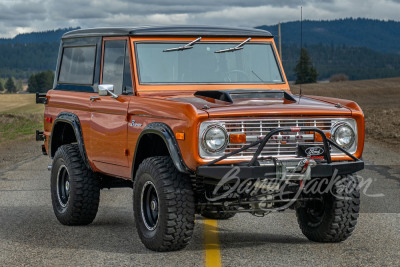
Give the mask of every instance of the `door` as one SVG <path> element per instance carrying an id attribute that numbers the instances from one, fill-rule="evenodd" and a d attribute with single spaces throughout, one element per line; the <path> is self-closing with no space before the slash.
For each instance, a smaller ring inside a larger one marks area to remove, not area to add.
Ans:
<path id="1" fill-rule="evenodd" d="M 129 93 L 132 89 L 128 43 L 126 39 L 104 39 L 103 44 L 102 69 L 100 84 L 113 84 L 114 92 L 119 98 L 112 98 L 110 95 L 106 96 L 99 96 L 98 94 L 91 96 L 91 132 L 90 136 L 91 142 L 92 160 L 97 169 L 110 175 L 130 178 L 130 167 L 128 163 L 127 130 L 128 125 L 127 116 L 127 112 L 130 99 Z"/>

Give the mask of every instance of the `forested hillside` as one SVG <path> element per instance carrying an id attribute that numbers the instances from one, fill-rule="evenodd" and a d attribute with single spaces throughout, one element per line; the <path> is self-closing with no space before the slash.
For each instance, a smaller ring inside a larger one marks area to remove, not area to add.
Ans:
<path id="1" fill-rule="evenodd" d="M 343 19 L 330 21 L 303 21 L 303 27 L 304 33 L 303 42 L 319 74 L 318 80 L 329 79 L 332 75 L 343 73 L 353 80 L 391 77 L 400 76 L 400 22 L 363 19 Z M 31 74 L 42 71 L 55 69 L 59 45 L 59 40 L 64 33 L 73 29 L 69 28 L 51 31 L 22 34 L 10 39 L 0 39 L 0 78 L 14 77 L 18 79 L 28 79 Z M 300 22 L 295 22 L 282 23 L 282 44 L 283 64 L 289 81 L 295 79 L 293 70 L 299 58 L 300 47 L 299 43 L 300 35 Z M 261 26 L 257 28 L 267 29 L 277 36 L 277 25 L 271 26 Z"/>
<path id="2" fill-rule="evenodd" d="M 20 43 L 14 44 L 0 44 L 0 77 L 14 77 L 20 79 L 28 78 L 32 73 L 44 70 L 54 70 L 56 64 L 59 46 L 59 42 L 55 42 L 51 43 L 36 43 L 24 44 Z"/>
<path id="3" fill-rule="evenodd" d="M 332 75 L 342 73 L 347 75 L 352 80 L 370 79 L 379 78 L 395 77 L 400 76 L 400 55 L 388 53 L 381 53 L 365 47 L 352 47 L 345 45 L 336 46 L 332 45 L 314 44 L 316 45 L 305 45 L 305 46 L 319 74 L 318 80 L 329 79 Z M 298 45 L 293 44 L 291 45 L 282 45 L 282 51 L 283 63 L 288 80 L 295 80 L 294 72 L 293 70 L 299 58 L 300 49 Z"/>
<path id="4" fill-rule="evenodd" d="M 79 28 L 64 28 L 66 29 L 61 29 L 39 32 L 19 34 L 13 38 L 0 38 L 0 78 L 13 77 L 17 79 L 27 79 L 34 73 L 46 70 L 54 70 L 56 64 L 60 39 L 64 33 Z"/>
<path id="5" fill-rule="evenodd" d="M 31 43 L 41 43 L 46 42 L 48 43 L 59 42 L 61 38 L 64 33 L 69 31 L 78 29 L 80 28 L 63 28 L 65 29 L 50 30 L 48 31 L 36 32 L 19 34 L 13 38 L 0 38 L 0 44 L 13 44 L 22 43 L 26 44 Z"/>
<path id="6" fill-rule="evenodd" d="M 367 47 L 383 53 L 400 53 L 400 22 L 396 21 L 385 21 L 359 18 L 357 19 L 348 18 L 328 21 L 303 21 L 303 44 L 310 44 L 343 45 L 357 47 Z M 285 44 L 300 44 L 300 21 L 281 23 L 282 42 Z M 255 27 L 270 31 L 274 36 L 278 36 L 278 25 L 264 26 Z"/>

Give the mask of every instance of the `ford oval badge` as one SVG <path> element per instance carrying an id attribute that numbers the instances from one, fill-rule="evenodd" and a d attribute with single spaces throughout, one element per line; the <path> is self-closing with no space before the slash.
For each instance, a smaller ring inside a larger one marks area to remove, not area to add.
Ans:
<path id="1" fill-rule="evenodd" d="M 308 147 L 305 151 L 308 156 L 315 156 L 322 155 L 324 153 L 324 149 L 321 147 L 316 146 L 314 147 Z"/>

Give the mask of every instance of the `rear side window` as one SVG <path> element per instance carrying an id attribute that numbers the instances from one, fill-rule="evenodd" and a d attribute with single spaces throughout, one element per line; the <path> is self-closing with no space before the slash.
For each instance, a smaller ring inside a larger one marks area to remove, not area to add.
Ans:
<path id="1" fill-rule="evenodd" d="M 93 80 L 95 61 L 96 46 L 86 46 L 84 47 L 66 47 L 63 49 L 63 53 L 60 70 L 58 82 L 66 84 L 93 85 Z"/>

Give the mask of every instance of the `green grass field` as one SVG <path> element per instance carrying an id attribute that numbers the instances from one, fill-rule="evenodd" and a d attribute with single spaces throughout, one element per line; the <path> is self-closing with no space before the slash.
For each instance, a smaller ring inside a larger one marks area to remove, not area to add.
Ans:
<path id="1" fill-rule="evenodd" d="M 0 94 L 0 143 L 7 142 L 11 140 L 23 140 L 34 139 L 35 129 L 43 129 L 43 117 L 44 105 L 35 104 L 35 94 Z"/>

